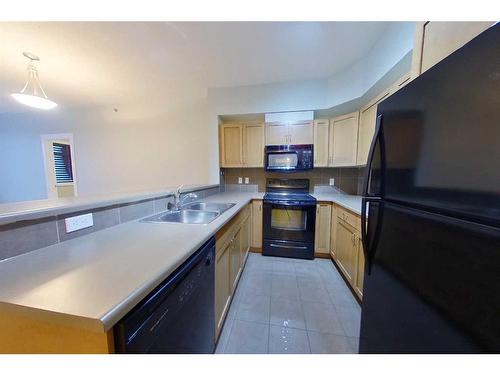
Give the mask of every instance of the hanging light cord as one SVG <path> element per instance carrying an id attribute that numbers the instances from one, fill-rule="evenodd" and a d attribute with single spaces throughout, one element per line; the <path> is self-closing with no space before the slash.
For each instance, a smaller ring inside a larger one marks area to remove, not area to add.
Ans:
<path id="1" fill-rule="evenodd" d="M 48 98 L 42 86 L 38 77 L 38 72 L 35 65 L 34 64 L 32 59 L 29 64 L 27 69 L 28 71 L 29 78 L 20 93 L 24 94 L 25 91 L 29 84 L 32 79 L 38 85 L 33 85 L 34 96 L 35 95 L 37 95 L 37 87 L 39 87 L 41 92 L 47 100 Z"/>

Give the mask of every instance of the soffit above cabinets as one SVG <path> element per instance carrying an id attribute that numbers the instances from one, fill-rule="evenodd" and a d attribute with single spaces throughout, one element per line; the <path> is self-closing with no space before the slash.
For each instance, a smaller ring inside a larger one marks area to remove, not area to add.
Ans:
<path id="1" fill-rule="evenodd" d="M 265 120 L 266 124 L 275 123 L 291 124 L 305 122 L 309 121 L 313 121 L 314 117 L 314 111 L 298 111 L 296 112 L 288 112 L 266 113 L 265 116 Z"/>

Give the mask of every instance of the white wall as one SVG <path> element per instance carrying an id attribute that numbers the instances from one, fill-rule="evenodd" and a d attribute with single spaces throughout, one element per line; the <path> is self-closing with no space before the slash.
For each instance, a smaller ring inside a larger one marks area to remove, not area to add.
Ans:
<path id="1" fill-rule="evenodd" d="M 121 107 L 116 114 L 112 108 L 60 109 L 46 112 L 41 111 L 19 114 L 0 115 L 0 203 L 6 202 L 47 198 L 40 135 L 54 133 L 74 133 L 75 168 L 78 180 L 78 191 L 80 196 L 96 195 L 114 192 L 152 189 L 181 184 L 196 184 L 217 183 L 210 171 L 215 168 L 206 157 L 216 145 L 211 136 L 212 130 L 207 126 L 207 99 L 200 98 L 173 105 L 166 104 L 162 107 L 169 107 L 168 111 L 157 105 L 136 104 Z"/>
<path id="2" fill-rule="evenodd" d="M 0 115 L 0 202 L 42 198 L 46 195 L 39 134 L 73 132 L 79 195 L 92 195 L 112 192 L 151 189 L 183 183 L 219 183 L 218 127 L 218 115 L 259 113 L 302 110 L 314 110 L 328 108 L 360 98 L 374 86 L 396 65 L 412 50 L 414 23 L 393 23 L 373 47 L 369 54 L 345 70 L 329 77 L 303 81 L 274 83 L 261 85 L 208 89 L 206 98 L 191 99 L 175 104 L 166 99 L 164 103 L 137 102 L 132 105 L 124 106 L 115 114 L 111 108 L 97 108 L 76 110 L 61 108 L 52 112 L 35 112 L 13 115 Z M 30 171 L 20 177 L 19 171 Z"/>

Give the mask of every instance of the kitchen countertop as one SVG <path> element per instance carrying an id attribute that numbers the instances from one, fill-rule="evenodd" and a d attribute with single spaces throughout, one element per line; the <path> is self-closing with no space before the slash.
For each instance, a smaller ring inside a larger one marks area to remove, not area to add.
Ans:
<path id="1" fill-rule="evenodd" d="M 334 193 L 314 193 L 311 195 L 319 201 L 333 202 L 361 216 L 362 196 L 342 194 L 333 192 Z"/>
<path id="2" fill-rule="evenodd" d="M 252 192 L 227 192 L 210 196 L 200 201 L 237 204 L 207 225 L 168 223 L 143 223 L 136 220 L 20 255 L 0 262 L 0 309 L 16 309 L 21 313 L 33 315 L 58 323 L 83 327 L 100 332 L 107 331 L 201 246 L 248 203 L 253 199 L 262 199 L 264 193 Z"/>

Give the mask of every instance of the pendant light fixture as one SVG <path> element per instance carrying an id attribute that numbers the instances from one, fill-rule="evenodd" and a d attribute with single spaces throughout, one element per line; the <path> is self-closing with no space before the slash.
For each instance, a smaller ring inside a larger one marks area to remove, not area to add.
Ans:
<path id="1" fill-rule="evenodd" d="M 54 109 L 58 104 L 50 100 L 49 100 L 40 83 L 38 76 L 38 72 L 35 66 L 35 61 L 40 61 L 39 57 L 29 52 L 23 52 L 23 55 L 29 59 L 30 61 L 28 65 L 28 79 L 24 87 L 20 92 L 11 94 L 14 99 L 23 104 L 32 107 L 45 110 Z"/>

